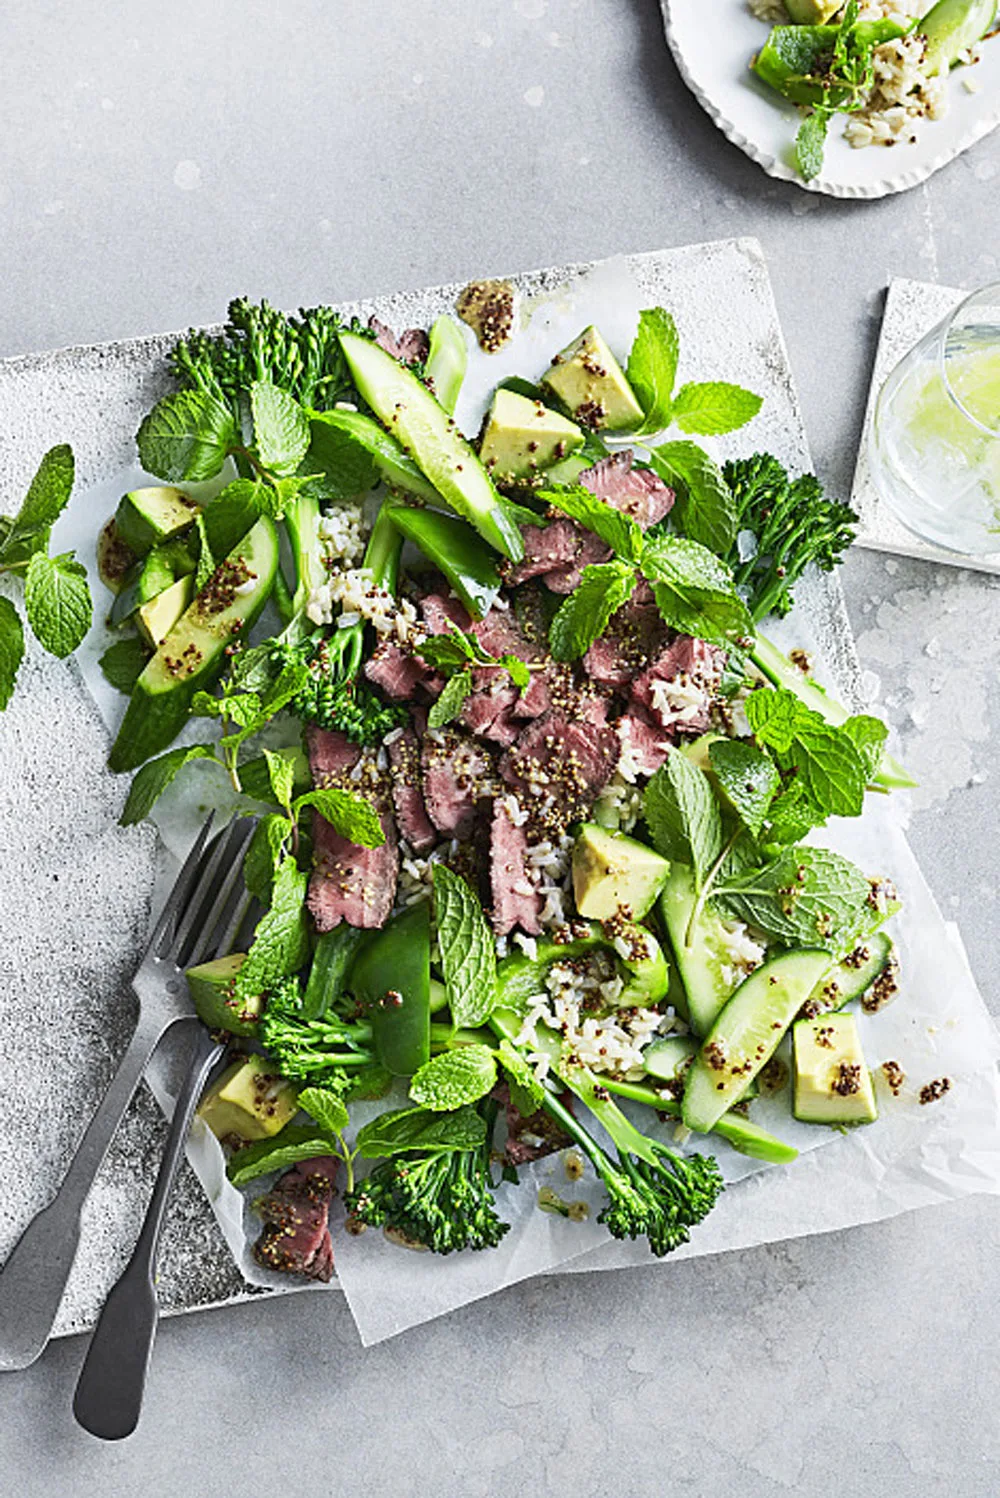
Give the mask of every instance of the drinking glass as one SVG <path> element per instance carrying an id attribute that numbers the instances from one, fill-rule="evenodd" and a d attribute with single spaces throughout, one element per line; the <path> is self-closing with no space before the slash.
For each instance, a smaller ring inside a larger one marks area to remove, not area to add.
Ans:
<path id="1" fill-rule="evenodd" d="M 945 548 L 967 555 L 1000 552 L 1000 282 L 973 293 L 905 355 L 888 376 L 879 394 L 869 437 L 869 459 L 874 481 L 884 502 L 911 531 Z"/>

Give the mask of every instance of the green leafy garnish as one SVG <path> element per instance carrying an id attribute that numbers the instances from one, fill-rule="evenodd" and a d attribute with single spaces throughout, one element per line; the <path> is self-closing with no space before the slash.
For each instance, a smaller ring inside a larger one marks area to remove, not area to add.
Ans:
<path id="1" fill-rule="evenodd" d="M 666 428 L 670 423 L 672 397 L 679 356 L 679 337 L 674 318 L 665 308 L 658 307 L 640 311 L 638 328 L 627 362 L 626 377 L 635 394 L 644 413 L 644 420 L 639 432 L 654 433 Z"/>
<path id="2" fill-rule="evenodd" d="M 255 1141 L 236 1151 L 228 1162 L 226 1173 L 233 1186 L 241 1187 L 262 1175 L 289 1168 L 303 1161 L 332 1153 L 330 1136 L 314 1124 L 299 1124 L 289 1123 L 275 1136 Z"/>
<path id="3" fill-rule="evenodd" d="M 511 1103 L 523 1118 L 530 1118 L 542 1105 L 546 1090 L 527 1061 L 508 1039 L 503 1038 L 498 1048 L 497 1058 L 508 1083 Z"/>
<path id="4" fill-rule="evenodd" d="M 457 1026 L 476 1026 L 486 1020 L 492 1012 L 497 997 L 497 975 L 495 942 L 478 897 L 467 881 L 440 862 L 433 865 L 434 905 L 440 956 L 452 1019 Z"/>
<path id="5" fill-rule="evenodd" d="M 643 799 L 643 813 L 657 851 L 670 860 L 691 865 L 699 888 L 723 847 L 723 831 L 719 807 L 706 775 L 680 751 L 672 749 L 665 764 L 648 780 Z"/>
<path id="6" fill-rule="evenodd" d="M 20 617 L 12 602 L 5 597 L 0 597 L 0 712 L 7 707 L 14 690 L 17 676 L 24 653 L 24 634 Z"/>
<path id="7" fill-rule="evenodd" d="M 410 1085 L 410 1094 L 415 1102 L 436 1112 L 452 1111 L 466 1104 L 474 1103 L 489 1092 L 496 1083 L 497 1071 L 493 1050 L 486 1045 L 470 1044 L 434 1056 L 415 1073 Z"/>
<path id="8" fill-rule="evenodd" d="M 746 827 L 755 837 L 759 834 L 781 784 L 778 770 L 769 756 L 752 745 L 740 740 L 721 738 L 709 744 L 709 757 L 712 769 L 722 790 Z"/>
<path id="9" fill-rule="evenodd" d="M 370 803 L 358 796 L 339 788 L 319 788 L 306 793 L 295 800 L 292 813 L 296 816 L 306 807 L 314 807 L 341 837 L 358 846 L 375 849 L 385 843 L 385 836 L 377 813 Z"/>
<path id="10" fill-rule="evenodd" d="M 453 1112 L 440 1113 L 424 1107 L 417 1107 L 391 1111 L 382 1114 L 362 1127 L 356 1138 L 357 1154 L 366 1159 L 388 1157 L 414 1150 L 450 1152 L 475 1148 L 485 1142 L 486 1124 L 474 1107 L 464 1106 Z"/>
<path id="11" fill-rule="evenodd" d="M 652 586 L 655 599 L 665 621 L 679 632 L 711 642 L 726 643 L 733 638 L 744 638 L 752 634 L 752 626 L 744 604 L 735 591 L 728 569 L 705 547 L 686 537 L 665 535 L 648 542 L 643 552 L 641 570 Z"/>
<path id="12" fill-rule="evenodd" d="M 281 862 L 290 830 L 290 823 L 285 815 L 269 814 L 261 817 L 253 833 L 245 855 L 243 873 L 247 890 L 264 904 L 270 905 L 275 875 Z"/>
<path id="13" fill-rule="evenodd" d="M 762 397 L 737 385 L 727 382 L 711 381 L 685 384 L 677 393 L 671 408 L 672 422 L 686 433 L 701 435 L 721 435 L 742 427 L 757 415 L 762 405 Z"/>
<path id="14" fill-rule="evenodd" d="M 291 856 L 285 856 L 274 875 L 271 905 L 258 924 L 246 958 L 235 981 L 235 995 L 237 999 L 267 991 L 276 982 L 296 972 L 305 961 L 309 948 L 309 934 L 305 909 L 307 878 Z"/>
<path id="15" fill-rule="evenodd" d="M 714 898 L 737 917 L 760 929 L 769 937 L 790 946 L 838 948 L 863 919 L 872 899 L 872 884 L 851 861 L 827 849 L 803 845 L 790 847 L 768 864 L 748 870 L 715 887 Z"/>
<path id="16" fill-rule="evenodd" d="M 549 633 L 549 647 L 556 660 L 566 661 L 577 659 L 584 655 L 591 644 L 603 634 L 615 612 L 629 600 L 637 582 L 636 570 L 629 561 L 617 560 L 606 563 L 592 564 L 583 567 L 581 583 L 562 603 L 551 621 Z"/>
<path id="17" fill-rule="evenodd" d="M 868 777 L 866 762 L 853 740 L 852 733 L 827 723 L 818 713 L 808 708 L 792 693 L 784 689 L 764 690 L 750 694 L 746 701 L 747 719 L 758 743 L 774 750 L 779 768 L 796 771 L 796 783 L 816 813 L 817 823 L 830 815 L 856 816 L 861 814 Z"/>
<path id="18" fill-rule="evenodd" d="M 17 515 L 9 519 L 0 544 L 0 568 L 8 569 L 27 562 L 36 551 L 47 549 L 51 527 L 68 503 L 74 482 L 74 460 L 72 450 L 68 445 L 62 444 L 51 449 L 44 455 Z"/>
<path id="19" fill-rule="evenodd" d="M 727 558 L 736 539 L 737 527 L 736 509 L 731 491 L 717 463 L 699 445 L 686 441 L 662 443 L 648 454 L 651 467 L 676 493 L 671 517 L 684 536 L 703 545 L 720 557 Z"/>
<path id="20" fill-rule="evenodd" d="M 540 502 L 556 508 L 600 537 L 620 558 L 637 563 L 642 553 L 643 533 L 638 524 L 627 515 L 603 501 L 581 484 L 541 489 L 536 496 Z"/>
<path id="21" fill-rule="evenodd" d="M 428 712 L 428 727 L 436 732 L 459 717 L 466 701 L 473 691 L 473 677 L 471 668 L 466 667 L 450 677 Z"/>
<path id="22" fill-rule="evenodd" d="M 162 398 L 141 423 L 136 439 L 141 463 L 146 470 L 172 483 L 210 479 L 220 471 L 226 457 L 239 438 L 236 423 L 230 409 L 209 392 L 202 390 L 185 390 Z"/>
<path id="23" fill-rule="evenodd" d="M 197 759 L 216 760 L 216 746 L 209 744 L 198 744 L 174 748 L 143 765 L 133 778 L 120 819 L 120 826 L 134 825 L 146 818 L 159 798 L 171 783 L 184 765 Z"/>
<path id="24" fill-rule="evenodd" d="M 259 461 L 264 468 L 280 478 L 292 475 L 305 457 L 310 443 L 310 425 L 306 413 L 292 395 L 269 381 L 257 380 L 251 384 L 249 392 L 254 435 Z"/>
<path id="25" fill-rule="evenodd" d="M 89 630 L 92 618 L 92 602 L 85 569 L 70 552 L 50 558 L 42 551 L 36 551 L 29 561 L 25 581 L 24 603 L 28 621 L 37 639 L 48 652 L 59 658 L 64 658 L 77 648 Z"/>

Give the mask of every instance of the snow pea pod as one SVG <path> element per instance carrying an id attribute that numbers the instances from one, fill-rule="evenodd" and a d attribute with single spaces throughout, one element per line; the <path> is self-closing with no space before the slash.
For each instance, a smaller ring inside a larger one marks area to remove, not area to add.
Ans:
<path id="1" fill-rule="evenodd" d="M 331 930 L 320 935 L 317 942 L 302 1002 L 301 1019 L 308 1020 L 322 1017 L 343 991 L 346 975 L 364 937 L 364 932 L 343 922 Z"/>
<path id="2" fill-rule="evenodd" d="M 388 511 L 395 526 L 441 571 L 474 618 L 483 619 L 500 591 L 501 580 L 493 559 L 492 550 L 469 524 L 457 517 L 430 510 L 392 504 Z"/>
<path id="3" fill-rule="evenodd" d="M 411 1076 L 429 1059 L 431 996 L 430 961 L 430 902 L 422 901 L 392 918 L 381 930 L 369 934 L 363 942 L 352 965 L 346 985 L 372 1025 L 374 1046 L 380 1062 L 392 1075 Z"/>

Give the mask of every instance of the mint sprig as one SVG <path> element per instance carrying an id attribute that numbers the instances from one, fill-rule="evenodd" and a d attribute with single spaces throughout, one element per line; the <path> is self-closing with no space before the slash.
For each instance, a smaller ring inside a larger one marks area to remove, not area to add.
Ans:
<path id="1" fill-rule="evenodd" d="M 450 1011 L 457 1026 L 476 1026 L 483 1023 L 492 1013 L 497 998 L 497 972 L 495 943 L 477 894 L 465 879 L 438 862 L 433 869 L 434 905 L 440 955 Z"/>
<path id="2" fill-rule="evenodd" d="M 363 1126 L 357 1135 L 356 1144 L 357 1154 L 366 1159 L 389 1157 L 415 1150 L 423 1152 L 453 1152 L 473 1149 L 485 1142 L 486 1122 L 472 1105 L 466 1105 L 452 1112 L 439 1113 L 425 1107 L 405 1108 L 384 1113 Z"/>
<path id="3" fill-rule="evenodd" d="M 657 851 L 672 861 L 690 865 L 694 871 L 696 887 L 700 888 L 723 848 L 723 826 L 718 803 L 706 775 L 679 750 L 672 749 L 665 763 L 649 780 L 643 798 L 643 813 Z"/>
<path id="4" fill-rule="evenodd" d="M 569 661 L 582 657 L 593 642 L 603 634 L 615 612 L 629 601 L 637 582 L 636 568 L 626 559 L 584 566 L 580 585 L 562 602 L 551 622 L 549 632 L 549 649 L 556 660 Z"/>
<path id="5" fill-rule="evenodd" d="M 24 653 L 24 634 L 20 616 L 11 601 L 5 597 L 0 597 L 0 712 L 6 708 L 14 691 L 17 676 Z"/>
<path id="6" fill-rule="evenodd" d="M 239 436 L 231 410 L 214 396 L 203 390 L 187 390 L 162 398 L 142 421 L 136 438 L 140 460 L 144 469 L 172 483 L 207 480 L 218 474 L 229 452 L 237 445 Z"/>
<path id="7" fill-rule="evenodd" d="M 411 1080 L 410 1094 L 415 1102 L 435 1112 L 451 1112 L 462 1106 L 474 1103 L 491 1091 L 497 1080 L 497 1067 L 493 1050 L 488 1045 L 468 1044 L 435 1056 L 420 1067 Z"/>
<path id="8" fill-rule="evenodd" d="M 786 849 L 770 863 L 750 869 L 715 888 L 714 896 L 730 913 L 763 931 L 766 935 L 789 946 L 822 947 L 837 951 L 866 918 L 873 889 L 867 877 L 851 861 L 827 849 L 800 845 Z"/>
<path id="9" fill-rule="evenodd" d="M 636 435 L 655 433 L 666 428 L 670 422 L 673 389 L 679 360 L 679 336 L 674 317 L 663 307 L 655 307 L 640 312 L 638 329 L 629 354 L 626 370 L 626 377 L 635 394 L 644 413 L 644 422 Z"/>
<path id="10" fill-rule="evenodd" d="M 721 468 L 700 446 L 687 440 L 661 443 L 648 453 L 651 468 L 676 492 L 672 520 L 684 536 L 701 544 L 721 558 L 730 552 L 736 537 L 737 521 L 734 500 Z"/>

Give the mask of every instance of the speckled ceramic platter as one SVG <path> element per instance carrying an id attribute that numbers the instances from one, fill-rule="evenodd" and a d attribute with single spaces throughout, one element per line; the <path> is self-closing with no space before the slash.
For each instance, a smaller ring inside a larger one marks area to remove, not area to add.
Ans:
<path id="1" fill-rule="evenodd" d="M 668 43 L 686 84 L 725 136 L 774 178 L 793 182 L 803 189 L 842 198 L 873 199 L 904 191 L 920 184 L 1000 124 L 1000 39 L 984 47 L 982 59 L 968 74 L 976 92 L 968 92 L 957 74 L 949 82 L 947 114 L 941 120 L 921 122 L 915 143 L 903 142 L 891 148 L 853 149 L 842 136 L 843 116 L 832 122 L 822 173 L 807 184 L 793 165 L 793 144 L 801 114 L 750 74 L 748 63 L 767 37 L 768 26 L 754 17 L 745 0 L 661 0 Z"/>
<path id="2" fill-rule="evenodd" d="M 128 1038 L 136 1010 L 127 979 L 137 965 L 157 888 L 158 846 L 151 827 L 122 831 L 115 824 L 127 787 L 104 769 L 108 732 L 73 663 L 58 663 L 35 652 L 28 658 L 14 702 L 0 721 L 0 1052 L 5 1124 L 0 1134 L 0 1260 L 54 1188 Z M 763 258 L 756 241 L 741 240 L 670 250 L 594 267 L 555 268 L 514 277 L 524 307 L 557 306 L 582 276 L 605 276 L 612 295 L 602 325 L 616 342 L 615 276 L 631 276 L 646 305 L 664 304 L 676 313 L 690 378 L 721 370 L 765 396 L 752 439 L 798 469 L 809 466 L 808 448 Z M 58 440 L 73 443 L 79 483 L 73 505 L 106 513 L 108 492 L 135 463 L 133 436 L 142 415 L 167 386 L 165 356 L 173 337 L 164 336 L 42 354 L 0 362 L 0 513 L 15 507 L 42 452 Z M 103 1169 L 86 1211 L 82 1246 L 57 1327 L 64 1334 L 88 1326 L 130 1251 L 155 1173 L 165 1125 L 149 1093 L 142 1087 Z M 236 1265 L 194 1174 L 186 1170 L 172 1206 L 161 1266 L 160 1295 L 166 1312 L 192 1310 L 270 1291 L 248 1286 Z M 857 702 L 857 665 L 837 583 L 825 582 L 809 589 L 809 614 L 835 683 L 846 699 Z M 452 285 L 345 306 L 346 314 L 377 315 L 393 326 L 423 325 L 453 305 L 458 289 Z M 153 1081 L 166 1096 L 188 1040 L 182 1026 L 157 1055 Z"/>

